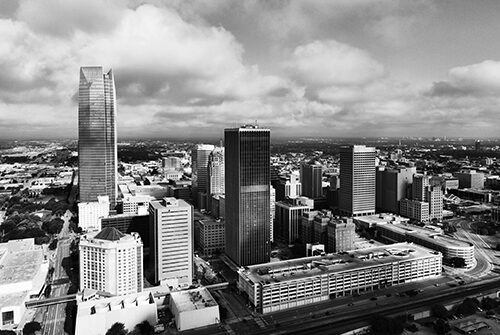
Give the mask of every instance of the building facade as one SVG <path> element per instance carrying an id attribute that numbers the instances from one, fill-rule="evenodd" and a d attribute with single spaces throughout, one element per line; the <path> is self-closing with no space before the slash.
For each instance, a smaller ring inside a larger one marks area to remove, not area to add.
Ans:
<path id="1" fill-rule="evenodd" d="M 101 231 L 100 219 L 109 216 L 110 208 L 109 198 L 106 196 L 100 196 L 93 202 L 82 202 L 78 203 L 78 226 L 84 231 Z"/>
<path id="2" fill-rule="evenodd" d="M 300 233 L 299 229 L 302 218 L 304 212 L 312 210 L 312 206 L 307 205 L 307 204 L 296 200 L 290 200 L 280 201 L 276 203 L 276 211 L 275 226 L 274 233 L 286 240 L 285 241 L 290 245 L 295 243 L 300 237 Z"/>
<path id="3" fill-rule="evenodd" d="M 203 219 L 195 221 L 195 239 L 198 250 L 205 256 L 210 257 L 216 254 L 224 252 L 225 246 L 225 224 L 224 220 L 218 219 Z"/>
<path id="4" fill-rule="evenodd" d="M 404 198 L 408 198 L 408 190 L 413 181 L 413 175 L 416 174 L 416 167 L 394 168 L 378 167 L 376 174 L 376 208 L 378 212 L 389 212 L 399 214 L 400 206 L 399 202 Z"/>
<path id="5" fill-rule="evenodd" d="M 244 126 L 240 128 L 225 129 L 225 158 L 226 222 L 226 254 L 237 264 L 241 266 L 269 262 L 271 249 L 270 238 L 270 130 L 252 126 Z"/>
<path id="6" fill-rule="evenodd" d="M 469 170 L 471 171 L 466 171 L 458 172 L 454 173 L 454 176 L 458 179 L 459 183 L 459 188 L 461 189 L 465 189 L 467 188 L 479 190 L 484 188 L 485 177 L 483 173 L 479 173 L 474 170 Z"/>
<path id="7" fill-rule="evenodd" d="M 355 225 L 353 222 L 352 218 L 338 218 L 330 221 L 327 227 L 328 241 L 327 240 L 326 251 L 329 253 L 333 253 L 354 250 L 355 229 Z"/>
<path id="8" fill-rule="evenodd" d="M 322 167 L 318 162 L 313 164 L 301 164 L 300 171 L 300 179 L 302 186 L 302 195 L 313 199 L 323 197 L 322 182 Z"/>
<path id="9" fill-rule="evenodd" d="M 106 228 L 95 234 L 88 234 L 83 236 L 80 240 L 79 247 L 80 251 L 79 255 L 80 259 L 80 289 L 92 289 L 108 293 L 112 295 L 123 295 L 141 292 L 143 288 L 143 245 L 140 237 L 136 232 L 129 235 L 124 234 L 114 228 Z"/>
<path id="10" fill-rule="evenodd" d="M 416 200 L 405 199 L 400 200 L 400 214 L 411 219 L 416 220 L 421 222 L 425 222 L 429 221 L 429 204 L 430 203 Z"/>
<path id="11" fill-rule="evenodd" d="M 98 196 L 108 196 L 111 208 L 115 206 L 116 202 L 117 188 L 116 183 L 117 175 L 116 106 L 116 98 L 114 78 L 111 70 L 107 73 L 103 73 L 102 67 L 80 67 L 78 121 L 79 136 L 78 141 L 78 153 L 79 175 L 78 179 L 80 202 L 95 202 Z"/>
<path id="12" fill-rule="evenodd" d="M 340 149 L 340 188 L 339 207 L 341 214 L 349 216 L 355 216 L 370 215 L 375 213 L 376 191 L 376 172 L 375 161 L 376 155 L 375 148 L 362 145 L 354 145 L 350 146 L 342 146 Z"/>
<path id="13" fill-rule="evenodd" d="M 195 200 L 195 204 L 197 208 L 206 209 L 206 204 L 203 200 L 202 194 L 205 195 L 204 199 L 206 199 L 208 188 L 208 169 L 209 157 L 212 152 L 215 148 L 215 145 L 203 144 L 199 144 L 192 150 L 192 179 L 193 195 Z"/>
<path id="14" fill-rule="evenodd" d="M 172 198 L 165 198 L 160 201 L 152 201 L 149 208 L 150 218 L 151 250 L 150 254 L 154 269 L 154 282 L 173 287 L 184 287 L 192 285 L 193 275 L 193 242 L 194 238 L 193 217 L 193 210 L 191 205 L 184 200 Z"/>

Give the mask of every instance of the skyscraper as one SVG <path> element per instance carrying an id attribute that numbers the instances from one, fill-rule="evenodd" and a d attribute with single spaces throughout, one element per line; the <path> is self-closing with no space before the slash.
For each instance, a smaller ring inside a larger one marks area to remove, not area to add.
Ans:
<path id="1" fill-rule="evenodd" d="M 302 164 L 300 170 L 300 179 L 302 186 L 302 195 L 313 199 L 323 197 L 322 184 L 322 167 L 319 163 L 315 162 L 314 163 Z"/>
<path id="2" fill-rule="evenodd" d="M 209 155 L 208 162 L 207 191 L 208 195 L 217 194 L 225 194 L 224 164 L 224 147 L 216 147 Z"/>
<path id="3" fill-rule="evenodd" d="M 193 213 L 192 206 L 183 200 L 172 198 L 173 197 L 165 198 L 161 201 L 152 201 L 149 208 L 150 216 L 150 228 L 152 250 L 150 253 L 154 267 L 154 281 L 163 285 L 165 284 L 176 288 L 190 286 L 193 279 Z"/>
<path id="4" fill-rule="evenodd" d="M 116 137 L 116 108 L 115 104 L 116 98 L 114 79 L 112 70 L 104 74 L 102 67 L 81 67 L 80 72 L 79 95 L 79 140 L 78 144 L 79 160 L 79 193 L 81 202 L 97 202 L 97 196 L 109 196 L 111 209 L 115 207 L 116 201 L 117 146 Z"/>
<path id="5" fill-rule="evenodd" d="M 198 144 L 192 151 L 192 171 L 193 193 L 196 208 L 206 209 L 206 203 L 208 183 L 208 170 L 209 156 L 215 148 L 215 145 L 203 144 Z"/>
<path id="6" fill-rule="evenodd" d="M 226 254 L 236 263 L 241 266 L 263 263 L 270 261 L 270 142 L 270 130 L 251 125 L 232 129 L 225 129 L 225 180 L 226 202 Z"/>
<path id="7" fill-rule="evenodd" d="M 376 209 L 380 212 L 389 212 L 399 214 L 400 206 L 399 202 L 403 199 L 408 197 L 408 190 L 413 181 L 413 175 L 416 174 L 416 167 L 403 167 L 393 168 L 379 167 L 376 172 Z"/>
<path id="8" fill-rule="evenodd" d="M 350 146 L 342 146 L 340 149 L 340 188 L 339 209 L 344 215 L 355 216 L 370 215 L 375 213 L 375 205 L 376 195 L 375 191 L 376 183 L 375 148 L 362 145 L 352 145 Z"/>

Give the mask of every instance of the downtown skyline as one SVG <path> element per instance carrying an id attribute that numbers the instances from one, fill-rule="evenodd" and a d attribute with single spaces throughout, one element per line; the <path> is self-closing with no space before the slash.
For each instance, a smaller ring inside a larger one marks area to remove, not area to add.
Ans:
<path id="1" fill-rule="evenodd" d="M 250 2 L 218 1 L 209 4 L 195 1 L 174 2 L 166 6 L 158 2 L 128 2 L 126 7 L 111 3 L 49 0 L 41 4 L 35 1 L 10 1 L 0 4 L 0 31 L 4 37 L 4 46 L 0 51 L 0 65 L 3 75 L 0 83 L 1 139 L 62 137 L 77 138 L 78 78 L 76 74 L 80 66 L 95 65 L 113 69 L 116 78 L 118 138 L 149 137 L 221 137 L 223 129 L 254 121 L 273 130 L 273 137 L 306 136 L 342 137 L 407 136 L 495 137 L 498 117 L 500 78 L 500 47 L 494 41 L 500 4 L 486 0 L 479 6 L 463 1 L 369 1 Z"/>

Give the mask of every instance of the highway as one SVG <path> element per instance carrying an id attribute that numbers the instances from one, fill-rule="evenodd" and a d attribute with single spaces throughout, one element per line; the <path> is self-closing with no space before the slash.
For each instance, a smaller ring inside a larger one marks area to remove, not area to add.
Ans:
<path id="1" fill-rule="evenodd" d="M 55 298 L 67 295 L 68 290 L 70 286 L 69 282 L 64 280 L 68 277 L 62 265 L 62 260 L 70 255 L 70 248 L 71 240 L 67 239 L 63 239 L 58 241 L 57 251 L 54 262 L 54 270 L 53 281 L 65 282 L 59 285 L 53 285 L 50 297 Z M 66 303 L 52 305 L 47 307 L 42 324 L 42 333 L 48 335 L 64 335 L 65 309 Z"/>

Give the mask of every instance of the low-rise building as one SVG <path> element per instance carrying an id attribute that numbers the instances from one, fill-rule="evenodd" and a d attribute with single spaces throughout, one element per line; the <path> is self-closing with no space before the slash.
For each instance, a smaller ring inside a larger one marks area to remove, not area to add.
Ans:
<path id="1" fill-rule="evenodd" d="M 248 296 L 250 302 L 258 312 L 267 313 L 345 296 L 410 282 L 424 280 L 440 276 L 442 264 L 442 254 L 411 243 L 400 243 L 391 245 L 348 252 L 344 254 L 329 254 L 322 256 L 308 257 L 284 261 L 261 264 L 244 267 L 239 270 L 238 288 Z"/>
<path id="2" fill-rule="evenodd" d="M 207 288 L 201 287 L 195 289 L 173 292 L 171 292 L 170 304 L 170 308 L 174 317 L 177 330 L 182 331 L 220 323 L 219 306 L 210 293 Z"/>
<path id="3" fill-rule="evenodd" d="M 400 213 L 401 215 L 420 222 L 425 222 L 429 221 L 429 202 L 426 202 L 418 200 L 402 199 L 400 202 Z"/>

